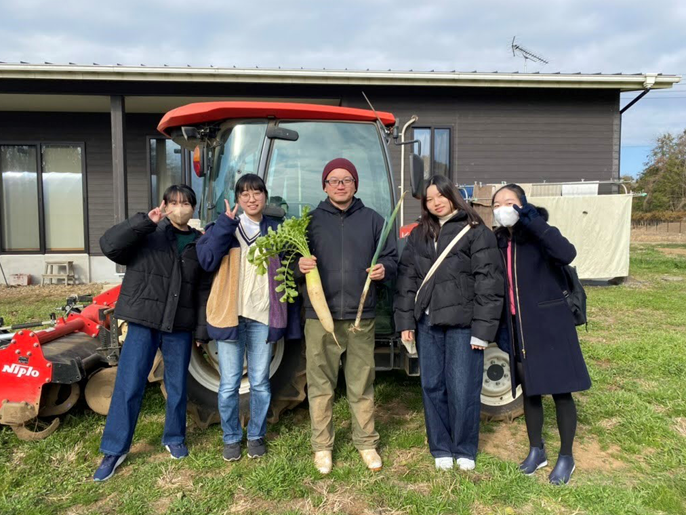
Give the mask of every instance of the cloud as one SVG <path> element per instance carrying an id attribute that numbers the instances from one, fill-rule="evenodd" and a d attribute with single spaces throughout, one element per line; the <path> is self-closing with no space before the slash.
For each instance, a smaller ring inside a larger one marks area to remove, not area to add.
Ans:
<path id="1" fill-rule="evenodd" d="M 612 73 L 657 72 L 686 75 L 686 52 L 683 28 L 686 24 L 686 4 L 681 0 L 667 0 L 651 4 L 634 0 L 550 0 L 463 2 L 440 0 L 424 3 L 406 0 L 359 0 L 336 2 L 255 0 L 251 2 L 204 1 L 201 5 L 179 0 L 96 2 L 69 0 L 57 2 L 26 0 L 3 5 L 3 29 L 0 33 L 0 61 L 31 62 L 170 65 L 350 69 L 524 71 L 523 59 L 512 55 L 510 43 L 515 34 L 519 43 L 549 60 L 549 65 L 527 64 L 527 71 Z M 647 142 L 657 128 L 678 126 L 677 118 L 686 119 L 686 98 L 633 108 L 625 119 L 624 132 L 634 141 Z M 639 118 L 643 113 L 651 119 Z"/>

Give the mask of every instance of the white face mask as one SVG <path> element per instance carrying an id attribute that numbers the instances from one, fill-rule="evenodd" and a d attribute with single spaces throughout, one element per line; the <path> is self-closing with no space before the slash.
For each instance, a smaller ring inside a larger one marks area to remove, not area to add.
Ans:
<path id="1" fill-rule="evenodd" d="M 495 221 L 498 226 L 507 227 L 511 227 L 515 225 L 519 219 L 519 213 L 515 210 L 513 206 L 504 206 L 494 209 L 493 213 Z"/>

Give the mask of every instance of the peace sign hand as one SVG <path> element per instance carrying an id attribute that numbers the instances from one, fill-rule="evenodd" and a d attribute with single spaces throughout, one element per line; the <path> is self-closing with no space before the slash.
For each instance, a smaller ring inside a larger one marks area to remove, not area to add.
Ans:
<path id="1" fill-rule="evenodd" d="M 226 209 L 225 213 L 230 219 L 234 220 L 239 206 L 238 202 L 232 210 L 231 208 L 228 199 L 224 199 Z"/>
<path id="2" fill-rule="evenodd" d="M 156 224 L 163 220 L 167 215 L 164 209 L 165 203 L 163 200 L 160 206 L 153 209 L 148 213 L 148 217 Z"/>

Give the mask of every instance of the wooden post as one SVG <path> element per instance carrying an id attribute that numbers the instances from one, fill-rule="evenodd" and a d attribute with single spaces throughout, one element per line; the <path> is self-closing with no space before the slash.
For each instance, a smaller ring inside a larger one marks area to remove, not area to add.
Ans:
<path id="1" fill-rule="evenodd" d="M 125 118 L 125 100 L 123 96 L 112 95 L 110 104 L 111 106 L 111 135 L 112 147 L 113 183 L 114 223 L 118 223 L 126 219 L 128 214 L 127 195 L 127 174 L 125 133 L 126 129 Z"/>

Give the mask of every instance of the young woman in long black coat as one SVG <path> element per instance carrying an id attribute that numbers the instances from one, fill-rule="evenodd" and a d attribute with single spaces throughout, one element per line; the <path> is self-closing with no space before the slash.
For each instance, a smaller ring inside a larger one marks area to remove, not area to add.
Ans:
<path id="1" fill-rule="evenodd" d="M 496 233 L 506 272 L 506 301 L 498 336 L 499 346 L 509 350 L 511 364 L 516 373 L 512 374 L 514 391 L 516 384 L 522 384 L 525 417 L 530 446 L 529 456 L 520 464 L 520 470 L 529 475 L 548 464 L 542 436 L 543 414 L 541 395 L 552 394 L 555 404 L 561 444 L 557 462 L 549 477 L 551 484 L 564 484 L 568 482 L 575 468 L 572 450 L 577 421 L 576 407 L 571 393 L 588 389 L 591 383 L 580 347 L 572 313 L 562 292 L 567 287 L 562 267 L 571 263 L 576 256 L 576 249 L 558 230 L 547 223 L 547 212 L 528 203 L 522 188 L 514 183 L 498 189 L 493 198 L 494 218 L 498 227 Z"/>
<path id="2" fill-rule="evenodd" d="M 429 448 L 438 470 L 452 469 L 455 463 L 462 471 L 474 469 L 478 445 L 481 391 L 483 372 L 483 349 L 495 338 L 502 310 L 504 290 L 503 273 L 494 235 L 477 214 L 461 197 L 456 187 L 445 176 L 434 176 L 429 180 L 421 200 L 422 214 L 420 224 L 410 234 L 400 261 L 395 302 L 395 324 L 405 342 L 416 340 Z M 467 231 L 422 287 L 429 271 L 447 247 L 468 226 Z"/>

